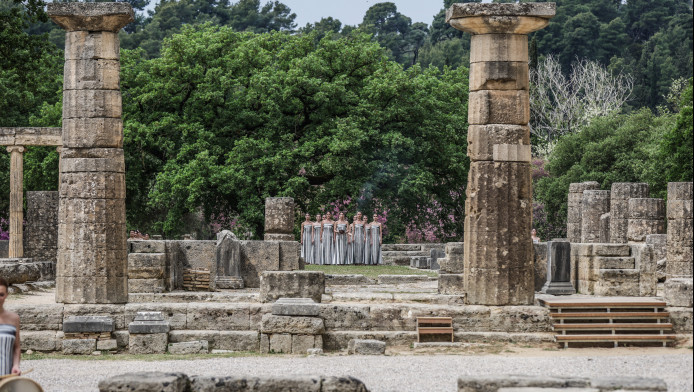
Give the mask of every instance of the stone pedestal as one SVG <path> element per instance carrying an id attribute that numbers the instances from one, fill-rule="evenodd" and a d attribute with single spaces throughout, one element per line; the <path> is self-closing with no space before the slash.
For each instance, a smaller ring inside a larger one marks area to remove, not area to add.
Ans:
<path id="1" fill-rule="evenodd" d="M 581 243 L 582 217 L 582 208 L 583 192 L 586 190 L 599 190 L 599 184 L 593 180 L 588 182 L 578 183 L 573 183 L 569 185 L 568 204 L 567 229 L 567 237 L 570 242 L 577 243 Z"/>
<path id="2" fill-rule="evenodd" d="M 693 257 L 692 253 L 693 239 L 693 189 L 692 182 L 686 183 L 668 183 L 667 212 L 668 223 L 667 234 L 667 260 L 666 271 L 667 279 L 674 278 L 691 278 L 693 273 Z"/>
<path id="3" fill-rule="evenodd" d="M 600 243 L 600 237 L 601 217 L 606 213 L 610 212 L 610 191 L 596 190 L 586 190 L 583 194 L 581 219 L 582 223 L 581 236 L 581 243 Z M 611 215 L 609 220 L 612 221 Z"/>
<path id="4" fill-rule="evenodd" d="M 470 60 L 470 90 L 468 112 L 468 154 L 472 160 L 468 180 L 466 205 L 464 267 L 465 286 L 468 304 L 509 305 L 533 304 L 534 295 L 532 243 L 530 237 L 532 214 L 532 195 L 530 171 L 530 152 L 528 74 L 528 55 L 527 34 L 545 27 L 556 12 L 554 3 L 494 4 L 452 4 L 447 11 L 446 20 L 455 28 L 472 34 Z"/>
<path id="5" fill-rule="evenodd" d="M 23 153 L 25 148 L 21 146 L 10 146 L 6 148 L 10 155 L 10 205 L 9 228 L 9 258 L 24 258 L 23 241 Z"/>
<path id="6" fill-rule="evenodd" d="M 543 293 L 555 295 L 568 295 L 575 294 L 576 290 L 571 283 L 571 259 L 570 255 L 571 251 L 571 242 L 566 242 L 550 241 L 548 244 L 547 270 L 547 280 L 541 291 Z"/>
<path id="7" fill-rule="evenodd" d="M 285 197 L 277 198 L 266 198 L 265 203 L 265 228 L 264 241 L 295 241 L 293 233 L 295 216 L 294 215 L 294 202 L 293 198 Z"/>
<path id="8" fill-rule="evenodd" d="M 615 243 L 626 243 L 628 238 L 629 200 L 633 198 L 647 198 L 649 194 L 649 185 L 646 183 L 613 183 L 611 187 L 610 202 L 610 242 Z"/>
<path id="9" fill-rule="evenodd" d="M 56 301 L 67 303 L 127 303 L 127 253 L 125 217 L 125 169 L 122 145 L 123 141 L 121 93 L 119 87 L 119 45 L 118 30 L 134 20 L 133 9 L 128 3 L 49 3 L 48 14 L 54 22 L 66 30 L 63 105 L 62 143 L 60 169 L 60 193 L 57 272 L 56 277 Z"/>

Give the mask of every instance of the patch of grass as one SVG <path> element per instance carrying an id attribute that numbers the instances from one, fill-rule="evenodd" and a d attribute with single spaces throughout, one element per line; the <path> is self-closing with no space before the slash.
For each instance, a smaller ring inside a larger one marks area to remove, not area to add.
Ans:
<path id="1" fill-rule="evenodd" d="M 152 362 L 156 361 L 177 360 L 206 359 L 221 358 L 244 357 L 275 355 L 278 354 L 262 354 L 255 352 L 245 351 L 217 354 L 192 354 L 184 355 L 162 354 L 113 354 L 105 351 L 100 355 L 64 355 L 57 353 L 42 353 L 22 354 L 22 360 L 66 359 L 90 361 L 99 360 L 147 361 Z"/>
<path id="2" fill-rule="evenodd" d="M 380 275 L 424 275 L 432 277 L 438 277 L 437 273 L 432 271 L 416 269 L 412 269 L 404 266 L 389 266 L 383 265 L 373 266 L 361 265 L 306 265 L 306 270 L 313 271 L 321 271 L 327 274 L 357 274 L 367 276 L 365 277 L 376 279 Z"/>

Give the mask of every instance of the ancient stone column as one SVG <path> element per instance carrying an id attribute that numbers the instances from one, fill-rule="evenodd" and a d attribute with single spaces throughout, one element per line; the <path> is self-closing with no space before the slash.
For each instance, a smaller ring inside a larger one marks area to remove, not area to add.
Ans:
<path id="1" fill-rule="evenodd" d="M 59 198 L 58 192 L 52 191 L 26 191 L 26 232 L 24 236 L 25 240 L 25 254 L 27 258 L 31 258 L 35 261 L 50 261 L 55 264 L 57 260 L 58 213 Z"/>
<path id="2" fill-rule="evenodd" d="M 586 190 L 583 194 L 581 217 L 582 215 L 581 243 L 598 243 L 600 240 L 600 224 L 602 215 L 606 213 L 610 212 L 610 191 L 602 190 Z"/>
<path id="3" fill-rule="evenodd" d="M 9 233 L 9 250 L 8 254 L 9 258 L 20 258 L 24 257 L 23 244 L 23 158 L 24 146 L 10 146 L 6 148 L 10 155 L 10 200 Z"/>
<path id="4" fill-rule="evenodd" d="M 693 256 L 692 252 L 693 240 L 693 191 L 692 182 L 686 183 L 668 183 L 667 214 L 668 221 L 667 234 L 667 262 L 666 269 L 667 279 L 674 277 L 687 277 L 691 278 L 693 274 Z"/>
<path id="5" fill-rule="evenodd" d="M 660 234 L 665 233 L 665 204 L 663 199 L 653 198 L 633 198 L 628 200 L 628 222 L 627 239 L 631 242 L 645 242 L 648 234 Z"/>
<path id="6" fill-rule="evenodd" d="M 599 184 L 593 180 L 588 182 L 578 183 L 573 183 L 569 185 L 568 204 L 567 229 L 567 237 L 570 242 L 575 243 L 581 243 L 581 228 L 582 224 L 581 215 L 583 192 L 586 190 L 599 190 Z"/>
<path id="7" fill-rule="evenodd" d="M 293 233 L 295 216 L 294 211 L 294 202 L 293 198 L 285 197 L 277 198 L 266 198 L 265 205 L 265 228 L 264 241 L 296 241 Z"/>
<path id="8" fill-rule="evenodd" d="M 66 30 L 63 102 L 62 146 L 60 168 L 60 189 L 58 251 L 56 278 L 56 301 L 67 303 L 127 303 L 127 260 L 125 214 L 125 178 L 124 167 L 121 93 L 119 87 L 119 45 L 118 30 L 134 20 L 133 8 L 127 3 L 73 3 L 48 3 L 48 14 L 52 20 Z"/>
<path id="9" fill-rule="evenodd" d="M 532 185 L 530 171 L 531 160 L 529 123 L 528 34 L 546 26 L 555 13 L 555 3 L 493 4 L 452 4 L 447 11 L 446 20 L 455 28 L 472 34 L 471 40 L 468 121 L 468 152 L 471 162 L 467 191 L 464 250 L 464 281 L 467 302 L 471 304 L 502 305 L 532 304 L 534 300 L 534 273 L 532 247 L 530 236 L 532 213 Z"/>
<path id="10" fill-rule="evenodd" d="M 649 194 L 649 185 L 646 183 L 613 183 L 611 187 L 610 204 L 610 243 L 627 243 L 628 239 L 628 216 L 629 200 L 633 198 L 648 198 Z"/>

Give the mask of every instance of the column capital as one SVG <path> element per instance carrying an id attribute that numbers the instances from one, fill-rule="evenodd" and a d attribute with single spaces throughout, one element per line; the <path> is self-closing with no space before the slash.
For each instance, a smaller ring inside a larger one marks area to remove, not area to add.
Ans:
<path id="1" fill-rule="evenodd" d="M 556 13 L 556 3 L 454 3 L 446 12 L 446 21 L 456 29 L 473 34 L 525 34 L 545 28 L 551 19 Z"/>
<path id="2" fill-rule="evenodd" d="M 97 3 L 68 2 L 70 3 L 47 3 L 47 14 L 53 21 L 67 31 L 107 31 L 116 33 L 126 25 L 134 21 L 134 12 L 130 4 L 121 2 Z"/>
<path id="3" fill-rule="evenodd" d="M 23 146 L 18 146 L 14 145 L 16 146 L 9 146 L 6 148 L 7 152 L 11 153 L 16 152 L 22 153 L 25 151 L 25 147 Z"/>

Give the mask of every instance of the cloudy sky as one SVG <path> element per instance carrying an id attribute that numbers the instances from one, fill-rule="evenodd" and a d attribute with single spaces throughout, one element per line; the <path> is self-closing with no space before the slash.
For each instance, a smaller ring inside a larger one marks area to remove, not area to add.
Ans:
<path id="1" fill-rule="evenodd" d="M 322 18 L 331 16 L 339 20 L 345 25 L 356 25 L 361 22 L 366 11 L 370 7 L 382 1 L 374 0 L 279 0 L 283 3 L 290 7 L 292 11 L 297 14 L 296 22 L 298 27 L 302 27 L 307 23 L 312 23 L 318 21 Z M 443 0 L 389 0 L 395 3 L 399 12 L 409 17 L 415 22 L 423 22 L 431 25 L 434 15 L 438 13 L 443 6 Z"/>

